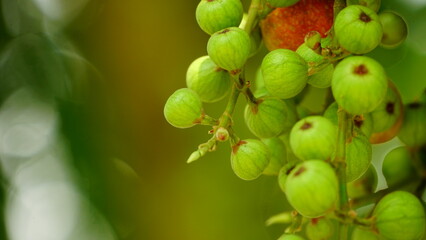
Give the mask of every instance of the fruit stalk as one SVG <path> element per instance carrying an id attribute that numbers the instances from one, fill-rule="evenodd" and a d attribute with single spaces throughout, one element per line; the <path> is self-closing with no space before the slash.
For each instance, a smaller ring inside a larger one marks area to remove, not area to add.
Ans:
<path id="1" fill-rule="evenodd" d="M 337 173 L 339 184 L 339 210 L 346 213 L 349 209 L 349 205 L 347 192 L 346 181 L 346 159 L 345 161 L 346 151 L 347 133 L 350 129 L 348 127 L 348 122 L 349 124 L 347 113 L 339 105 L 338 116 L 338 125 L 337 146 L 335 158 L 334 163 L 337 169 Z M 348 225 L 342 222 L 339 226 L 339 239 L 343 240 L 347 240 L 348 230 Z"/>

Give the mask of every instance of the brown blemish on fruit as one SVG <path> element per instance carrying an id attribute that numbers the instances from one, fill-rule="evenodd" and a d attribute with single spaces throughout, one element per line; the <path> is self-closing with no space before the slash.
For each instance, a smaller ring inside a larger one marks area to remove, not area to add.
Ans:
<path id="1" fill-rule="evenodd" d="M 354 71 L 355 74 L 360 75 L 364 75 L 368 73 L 368 71 L 367 67 L 363 64 L 362 64 L 358 66 L 357 66 Z"/>
<path id="2" fill-rule="evenodd" d="M 216 67 L 215 70 L 215 72 L 220 72 L 225 70 L 219 67 Z"/>
<path id="3" fill-rule="evenodd" d="M 407 106 L 411 109 L 416 109 L 421 107 L 421 104 L 418 102 L 414 102 L 416 103 L 412 103 Z"/>
<path id="4" fill-rule="evenodd" d="M 366 13 L 362 12 L 360 15 L 360 20 L 366 23 L 370 22 L 371 20 L 371 19 Z"/>
<path id="5" fill-rule="evenodd" d="M 286 171 L 286 175 L 289 175 L 291 171 L 296 167 L 294 166 L 293 166 Z"/>
<path id="6" fill-rule="evenodd" d="M 235 70 L 231 70 L 230 73 L 230 74 L 234 76 L 240 73 L 242 71 L 239 69 Z"/>
<path id="7" fill-rule="evenodd" d="M 361 128 L 364 122 L 364 120 L 365 120 L 363 115 L 357 115 L 355 116 L 353 121 L 355 126 L 359 128 Z"/>
<path id="8" fill-rule="evenodd" d="M 315 218 L 311 219 L 312 226 L 313 225 L 319 224 L 318 223 L 320 219 L 321 218 Z"/>
<path id="9" fill-rule="evenodd" d="M 207 0 L 207 2 L 212 2 L 216 0 L 214 0 Z"/>
<path id="10" fill-rule="evenodd" d="M 386 105 L 386 112 L 389 114 L 394 114 L 395 108 L 394 110 L 395 106 L 395 103 L 391 102 L 388 102 Z"/>
<path id="11" fill-rule="evenodd" d="M 240 146 L 246 144 L 247 142 L 242 140 L 240 141 L 235 145 L 232 147 L 232 153 L 235 154 L 236 154 Z"/>
<path id="12" fill-rule="evenodd" d="M 295 172 L 294 176 L 298 176 L 307 170 L 306 169 L 306 168 L 302 166 L 303 167 L 301 167 Z"/>
<path id="13" fill-rule="evenodd" d="M 226 28 L 228 29 L 225 29 L 222 31 L 217 34 L 224 34 L 230 31 L 230 29 Z"/>
<path id="14" fill-rule="evenodd" d="M 312 124 L 308 122 L 306 122 L 299 128 L 302 130 L 306 130 L 311 128 L 312 126 Z"/>

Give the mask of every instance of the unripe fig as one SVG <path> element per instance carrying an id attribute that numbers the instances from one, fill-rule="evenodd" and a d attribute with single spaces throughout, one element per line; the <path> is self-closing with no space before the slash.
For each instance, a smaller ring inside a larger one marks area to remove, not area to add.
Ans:
<path id="1" fill-rule="evenodd" d="M 387 92 L 387 79 L 386 74 L 382 66 L 378 62 L 371 58 L 363 56 L 353 56 L 345 59 L 336 66 L 333 76 L 332 83 L 332 91 L 337 103 L 341 106 L 348 112 L 352 114 L 357 115 L 370 112 L 377 108 L 384 99 Z"/>
<path id="2" fill-rule="evenodd" d="M 371 114 L 373 118 L 374 128 L 374 132 L 370 139 L 371 143 L 377 144 L 389 141 L 397 135 L 402 125 L 403 117 L 403 106 L 402 99 L 398 90 L 395 85 L 389 80 L 388 88 L 386 97 L 383 101 Z"/>
<path id="3" fill-rule="evenodd" d="M 386 180 L 388 187 L 394 187 L 399 185 L 397 184 L 401 184 L 408 180 L 414 176 L 416 176 L 416 172 L 412 163 L 412 158 L 409 151 L 406 147 L 398 147 L 389 152 L 385 157 L 383 163 L 382 168 L 383 174 Z"/>
<path id="4" fill-rule="evenodd" d="M 292 129 L 290 135 L 290 144 L 293 151 L 295 155 L 301 159 L 305 160 L 314 159 L 319 159 L 324 160 L 329 159 L 334 151 L 336 146 L 337 136 L 337 127 L 332 124 L 329 120 L 321 116 L 309 116 L 297 122 Z"/>
<path id="5" fill-rule="evenodd" d="M 295 4 L 300 0 L 266 0 L 267 4 L 268 4 L 273 7 L 287 7 Z"/>
<path id="6" fill-rule="evenodd" d="M 295 96 L 303 90 L 306 85 L 308 76 L 308 67 L 306 62 L 296 53 L 290 50 L 282 49 L 277 49 L 267 54 L 262 61 L 261 69 L 266 89 L 274 96 L 284 99 L 287 99 Z"/>
<path id="7" fill-rule="evenodd" d="M 322 37 L 326 36 L 333 24 L 333 6 L 334 0 L 301 0 L 297 3 L 289 7 L 279 8 L 274 9 L 267 17 L 263 19 L 260 23 L 263 39 L 266 47 L 271 51 L 277 49 L 289 49 L 295 51 L 304 41 L 306 35 L 312 31 L 316 31 L 320 33 Z"/>
<path id="8" fill-rule="evenodd" d="M 375 226 L 379 235 L 385 239 L 392 240 L 399 240 L 403 239 L 408 240 L 412 240 L 421 239 L 424 233 L 425 227 L 425 215 L 423 206 L 417 197 L 410 193 L 402 191 L 395 191 L 382 198 L 376 206 L 372 215 L 376 217 Z"/>
<path id="9" fill-rule="evenodd" d="M 259 140 L 253 139 L 247 139 L 241 141 L 232 147 L 231 160 L 231 165 L 234 172 L 237 176 L 244 180 L 253 180 L 259 177 L 268 165 L 270 160 L 271 155 L 266 145 Z"/>
<path id="10" fill-rule="evenodd" d="M 234 27 L 224 29 L 213 34 L 210 38 L 207 45 L 207 50 L 208 54 L 213 61 L 220 67 L 233 73 L 238 73 L 245 63 L 250 54 L 251 48 L 251 41 L 249 35 L 243 30 L 239 28 Z"/>
<path id="11" fill-rule="evenodd" d="M 308 77 L 308 84 L 318 88 L 325 88 L 330 87 L 333 73 L 334 72 L 334 68 L 332 64 L 328 64 L 325 68 L 318 72 Z M 300 45 L 296 52 L 307 62 L 309 66 L 313 66 L 319 64 L 324 61 L 324 56 L 320 55 L 315 52 L 304 43 L 304 44 Z"/>
<path id="12" fill-rule="evenodd" d="M 355 115 L 352 118 L 353 123 L 353 127 L 361 131 L 365 136 L 370 137 L 372 133 L 373 129 L 373 123 L 371 115 L 369 113 L 365 113 L 367 114 Z M 338 104 L 335 102 L 331 103 L 324 113 L 323 116 L 331 121 L 334 125 L 338 126 L 338 118 L 337 114 L 338 108 Z"/>
<path id="13" fill-rule="evenodd" d="M 261 70 L 261 68 L 259 68 L 256 72 L 255 79 L 252 90 L 253 90 L 253 94 L 258 98 L 267 96 L 271 96 L 271 95 L 266 89 L 264 82 L 263 76 Z"/>
<path id="14" fill-rule="evenodd" d="M 379 21 L 381 22 L 383 29 L 383 36 L 381 42 L 381 46 L 388 48 L 394 48 L 400 45 L 406 38 L 408 34 L 407 24 L 403 18 L 398 14 L 394 12 L 390 11 L 384 11 L 379 14 Z"/>
<path id="15" fill-rule="evenodd" d="M 383 101 L 375 110 L 370 113 L 373 118 L 374 126 L 374 133 L 385 131 L 389 129 L 398 122 L 398 118 L 402 117 L 403 111 L 403 106 L 401 97 L 397 89 L 393 83 L 389 81 L 387 93 Z"/>
<path id="16" fill-rule="evenodd" d="M 190 89 L 186 88 L 182 88 L 174 92 L 168 99 L 165 105 L 164 110 L 164 115 L 166 119 L 169 123 L 175 127 L 180 128 L 188 128 L 193 126 L 198 123 L 202 118 L 203 112 L 202 107 L 202 103 L 199 97 L 196 92 Z"/>
<path id="17" fill-rule="evenodd" d="M 370 165 L 370 166 L 366 172 L 358 179 L 347 184 L 347 190 L 349 198 L 353 199 L 358 198 L 374 193 L 377 187 L 378 182 L 378 178 L 377 173 L 373 165 Z"/>
<path id="18" fill-rule="evenodd" d="M 416 102 L 406 105 L 404 115 L 404 119 L 400 130 L 398 136 L 402 142 L 411 147 L 415 147 L 420 146 L 426 143 L 426 103 Z"/>
<path id="19" fill-rule="evenodd" d="M 277 240 L 305 240 L 304 238 L 294 234 L 284 234 Z"/>
<path id="20" fill-rule="evenodd" d="M 347 143 L 346 148 L 346 165 L 347 163 L 346 172 L 346 181 L 351 182 L 359 178 L 366 172 L 370 165 L 372 158 L 372 148 L 370 143 L 367 137 L 360 131 L 355 129 L 349 143 Z"/>
<path id="21" fill-rule="evenodd" d="M 285 131 L 288 131 L 295 122 L 289 122 L 290 119 L 288 117 L 289 111 L 288 107 L 286 103 L 280 99 L 272 97 L 267 97 L 258 99 L 258 103 L 253 105 L 247 104 L 245 111 L 245 115 L 244 115 L 246 124 L 250 130 L 253 134 L 260 138 L 268 138 L 275 137 L 279 135 Z"/>
<path id="22" fill-rule="evenodd" d="M 216 102 L 224 98 L 227 94 L 231 88 L 232 80 L 230 74 L 225 70 L 220 68 L 211 60 L 209 56 L 204 56 L 199 58 L 192 62 L 187 71 L 186 78 L 186 83 L 188 87 L 196 92 L 199 96 L 203 102 Z"/>
<path id="23" fill-rule="evenodd" d="M 333 234 L 334 230 L 334 228 L 333 224 L 329 219 L 323 218 L 314 218 L 309 221 L 306 226 L 306 234 L 309 240 L 326 240 L 331 238 Z"/>
<path id="24" fill-rule="evenodd" d="M 243 17 L 243 8 L 242 4 L 240 0 L 201 0 L 197 7 L 196 12 L 196 19 L 199 25 L 203 31 L 211 35 L 216 32 L 229 27 L 237 27 L 240 23 Z"/>
<path id="25" fill-rule="evenodd" d="M 321 160 L 309 160 L 297 165 L 289 174 L 285 186 L 285 193 L 288 201 L 295 210 L 305 217 L 314 218 L 322 216 L 331 211 L 335 208 L 338 197 L 338 180 L 333 168 L 327 163 Z"/>
<path id="26" fill-rule="evenodd" d="M 376 48 L 381 41 L 383 33 L 382 26 L 376 13 L 372 10 L 366 7 L 358 5 L 350 5 L 338 13 L 334 25 L 335 35 L 340 45 L 348 51 L 357 54 L 364 54 L 369 52 Z"/>
<path id="27" fill-rule="evenodd" d="M 348 0 L 346 1 L 348 6 L 351 5 L 361 5 L 367 7 L 376 12 L 380 9 L 381 4 L 381 0 Z"/>
<path id="28" fill-rule="evenodd" d="M 371 231 L 366 230 L 356 227 L 355 228 L 352 233 L 352 240 L 379 240 L 379 238 L 377 234 Z"/>
<path id="29" fill-rule="evenodd" d="M 268 148 L 271 155 L 270 160 L 268 165 L 264 171 L 263 174 L 268 175 L 278 175 L 279 172 L 286 162 L 287 154 L 285 146 L 283 142 L 279 138 L 275 137 L 276 138 L 269 138 L 261 139 L 261 140 Z"/>

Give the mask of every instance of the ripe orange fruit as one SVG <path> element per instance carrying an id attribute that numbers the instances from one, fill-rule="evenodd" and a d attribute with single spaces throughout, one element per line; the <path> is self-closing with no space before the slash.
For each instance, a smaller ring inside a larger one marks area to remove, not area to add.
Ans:
<path id="1" fill-rule="evenodd" d="M 297 3 L 289 7 L 281 8 L 277 8 L 270 13 L 266 18 L 262 20 L 260 24 L 265 45 L 271 51 L 280 48 L 295 50 L 304 42 L 305 35 L 311 31 L 318 31 L 324 38 L 332 26 L 333 22 L 333 8 L 334 0 L 301 0 Z"/>

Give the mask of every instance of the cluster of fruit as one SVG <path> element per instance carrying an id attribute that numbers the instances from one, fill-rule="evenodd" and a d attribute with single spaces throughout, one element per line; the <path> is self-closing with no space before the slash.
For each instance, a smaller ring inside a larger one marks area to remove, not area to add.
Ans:
<path id="1" fill-rule="evenodd" d="M 306 236 L 310 239 L 330 239 L 334 234 L 345 240 L 349 234 L 348 225 L 352 226 L 352 239 L 422 239 L 425 227 L 425 215 L 422 203 L 419 199 L 426 185 L 425 168 L 420 151 L 426 147 L 426 102 L 421 99 L 417 102 L 404 105 L 397 87 L 389 78 L 381 64 L 369 57 L 363 55 L 378 47 L 393 48 L 401 44 L 407 36 L 407 26 L 402 17 L 392 11 L 377 12 L 380 8 L 380 0 L 252 0 L 248 14 L 244 14 L 241 0 L 201 0 L 196 11 L 196 18 L 201 29 L 211 36 L 207 45 L 208 56 L 199 57 L 189 67 L 186 77 L 187 88 L 180 89 L 173 93 L 165 104 L 164 113 L 166 120 L 175 127 L 186 128 L 201 124 L 211 126 L 212 139 L 203 144 L 189 157 L 188 162 L 197 160 L 208 152 L 215 150 L 219 142 L 229 141 L 232 147 L 231 166 L 237 176 L 245 180 L 253 180 L 262 175 L 277 175 L 279 184 L 290 204 L 295 210 L 291 215 L 291 223 L 279 240 L 304 239 L 296 234 L 306 225 Z M 389 141 L 397 136 L 407 145 L 390 151 L 385 159 L 382 167 L 389 189 L 375 193 L 376 171 L 372 165 L 372 145 Z M 323 88 L 330 92 L 326 107 L 320 113 L 308 113 L 300 110 L 299 103 L 306 93 L 305 88 L 309 85 L 314 88 Z M 247 127 L 258 138 L 240 140 L 233 129 L 233 114 L 239 94 L 245 95 L 247 102 L 244 117 Z M 254 81 L 246 81 L 245 68 L 247 59 L 257 53 L 262 40 L 270 51 L 263 59 Z M 229 99 L 224 113 L 217 119 L 205 114 L 202 104 L 217 102 L 229 95 Z M 374 208 L 364 214 L 354 211 L 367 203 L 375 203 Z M 416 186 L 414 192 L 405 187 L 410 182 Z M 334 230 L 336 224 L 339 231 Z"/>

